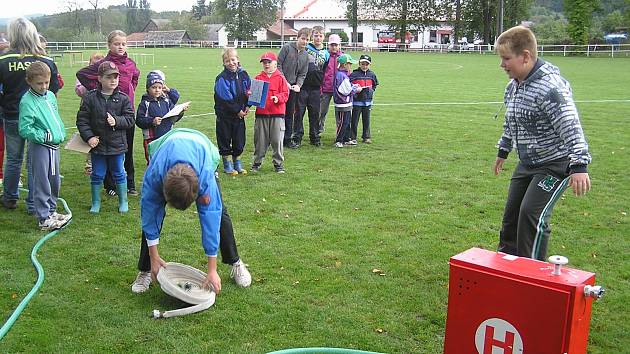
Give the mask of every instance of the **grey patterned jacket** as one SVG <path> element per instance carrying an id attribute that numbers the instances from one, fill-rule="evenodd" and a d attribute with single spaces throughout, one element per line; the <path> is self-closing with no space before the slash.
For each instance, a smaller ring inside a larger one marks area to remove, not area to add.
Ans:
<path id="1" fill-rule="evenodd" d="M 560 76 L 559 69 L 553 65 L 539 59 L 532 73 L 521 83 L 511 79 L 505 90 L 504 102 L 506 107 L 504 131 L 497 145 L 499 157 L 506 158 L 512 149 L 516 148 L 521 163 L 528 166 L 535 166 L 554 161 L 565 159 L 569 160 L 570 172 L 586 172 L 586 166 L 591 162 L 591 157 L 588 151 L 588 145 L 584 135 L 573 99 L 572 92 L 569 82 Z"/>

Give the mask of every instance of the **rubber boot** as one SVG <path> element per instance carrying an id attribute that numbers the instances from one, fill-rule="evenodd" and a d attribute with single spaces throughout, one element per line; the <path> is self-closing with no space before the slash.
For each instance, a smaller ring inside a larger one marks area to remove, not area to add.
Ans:
<path id="1" fill-rule="evenodd" d="M 123 183 L 121 184 L 117 184 L 116 187 L 119 203 L 119 212 L 122 213 L 127 213 L 128 211 L 128 206 L 127 187 L 127 183 Z"/>
<path id="2" fill-rule="evenodd" d="M 99 213 L 101 204 L 101 198 L 100 191 L 101 193 L 102 184 L 98 184 L 96 185 L 92 184 L 91 187 L 92 205 L 90 211 L 90 213 Z"/>
<path id="3" fill-rule="evenodd" d="M 233 165 L 233 163 L 228 156 L 223 156 L 225 157 L 222 157 L 223 162 L 224 172 L 229 175 L 234 176 L 238 175 L 238 172 L 234 170 Z"/>

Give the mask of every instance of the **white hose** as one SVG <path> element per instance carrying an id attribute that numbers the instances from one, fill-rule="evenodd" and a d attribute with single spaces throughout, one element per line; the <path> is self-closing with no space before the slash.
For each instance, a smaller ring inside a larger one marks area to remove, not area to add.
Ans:
<path id="1" fill-rule="evenodd" d="M 169 295 L 187 303 L 195 305 L 188 307 L 175 310 L 161 312 L 158 310 L 153 310 L 153 318 L 166 318 L 190 314 L 206 310 L 214 304 L 216 296 L 215 292 L 202 286 L 206 277 L 205 273 L 193 267 L 179 263 L 169 262 L 166 267 L 162 267 L 158 273 L 157 278 L 163 291 Z"/>

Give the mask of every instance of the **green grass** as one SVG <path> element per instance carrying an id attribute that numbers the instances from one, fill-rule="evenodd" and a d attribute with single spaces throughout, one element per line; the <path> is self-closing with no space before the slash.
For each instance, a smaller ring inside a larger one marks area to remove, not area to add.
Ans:
<path id="1" fill-rule="evenodd" d="M 156 321 L 148 318 L 153 308 L 172 309 L 184 306 L 155 287 L 143 295 L 132 295 L 129 286 L 135 276 L 140 228 L 138 199 L 131 198 L 130 214 L 119 216 L 115 198 L 106 198 L 98 216 L 89 215 L 89 181 L 83 174 L 84 155 L 64 151 L 62 158 L 62 197 L 67 200 L 75 215 L 73 224 L 45 244 L 38 255 L 46 271 L 46 282 L 0 345 L 1 352 L 176 352 L 259 353 L 292 347 L 323 346 L 406 353 L 441 353 L 447 312 L 448 258 L 473 246 L 495 249 L 511 170 L 515 167 L 515 156 L 511 156 L 505 173 L 496 178 L 491 172 L 503 119 L 492 120 L 500 105 L 393 105 L 373 107 L 373 144 L 341 149 L 332 148 L 334 119 L 330 114 L 321 149 L 306 145 L 297 151 L 286 151 L 286 175 L 273 174 L 268 157 L 260 174 L 234 178 L 221 176 L 223 194 L 233 220 L 240 253 L 255 278 L 251 289 L 239 289 L 229 281 L 229 267 L 219 266 L 225 288 L 212 309 L 192 316 Z M 573 267 L 597 273 L 597 282 L 610 290 L 602 301 L 594 304 L 589 342 L 589 353 L 626 353 L 630 344 L 630 323 L 626 306 L 630 301 L 629 228 L 630 182 L 627 171 L 630 151 L 629 102 L 613 103 L 577 103 L 594 162 L 590 168 L 593 189 L 584 199 L 567 193 L 555 209 L 549 253 L 567 255 Z M 501 101 L 506 78 L 495 55 L 431 55 L 373 53 L 373 67 L 381 83 L 376 94 L 376 103 L 469 102 Z M 36 276 L 27 255 L 42 235 L 20 201 L 18 211 L 0 210 L 0 318 L 6 319 L 33 284 Z M 183 100 L 193 101 L 188 116 L 213 111 L 212 84 L 221 67 L 219 50 L 145 49 L 156 54 L 155 65 L 143 65 L 137 100 L 144 90 L 144 76 L 152 67 L 165 71 L 168 84 L 181 90 Z M 576 100 L 627 99 L 630 62 L 624 58 L 550 58 L 572 84 Z M 168 212 L 160 248 L 162 258 L 204 268 L 205 263 L 195 211 Z M 74 72 L 67 62 L 59 65 L 67 86 L 59 94 L 61 113 L 68 127 L 73 126 L 79 102 L 73 91 Z M 184 118 L 178 126 L 200 129 L 215 141 L 214 115 Z M 260 70 L 257 57 L 262 51 L 240 50 L 243 66 L 253 75 Z M 139 129 L 135 141 L 136 180 L 140 183 L 145 166 Z M 249 117 L 245 158 L 249 163 L 253 148 L 253 117 Z M 385 272 L 383 277 L 371 272 L 375 267 Z"/>

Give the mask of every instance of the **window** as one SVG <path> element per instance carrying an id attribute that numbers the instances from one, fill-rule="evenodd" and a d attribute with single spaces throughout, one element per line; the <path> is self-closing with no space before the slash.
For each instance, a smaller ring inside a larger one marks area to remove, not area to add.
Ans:
<path id="1" fill-rule="evenodd" d="M 437 42 L 437 31 L 435 30 L 430 30 L 429 41 L 430 42 Z"/>

